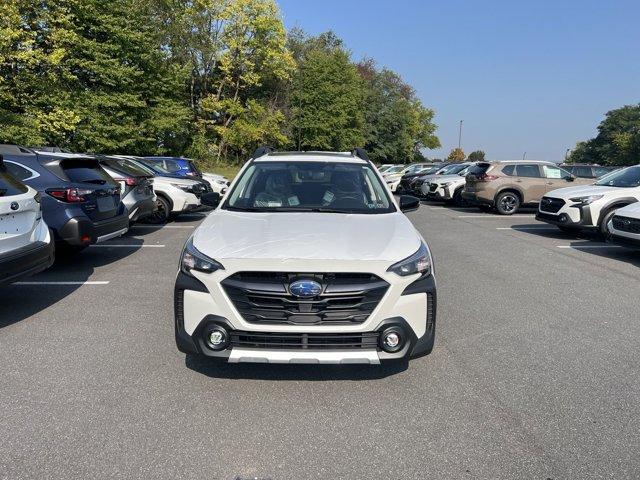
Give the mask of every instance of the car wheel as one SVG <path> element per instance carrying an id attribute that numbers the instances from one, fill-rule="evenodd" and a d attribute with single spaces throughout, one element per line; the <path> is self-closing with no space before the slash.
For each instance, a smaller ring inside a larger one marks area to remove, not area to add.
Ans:
<path id="1" fill-rule="evenodd" d="M 147 217 L 145 219 L 146 222 L 152 224 L 163 224 L 167 222 L 170 216 L 171 211 L 171 207 L 168 201 L 163 197 L 158 195 L 156 198 L 156 202 L 157 210 Z"/>
<path id="2" fill-rule="evenodd" d="M 500 215 L 511 215 L 518 211 L 521 202 L 519 196 L 515 193 L 510 191 L 499 193 L 496 199 L 496 209 Z"/>
<path id="3" fill-rule="evenodd" d="M 606 211 L 601 214 L 600 220 L 598 225 L 599 235 L 604 239 L 608 239 L 609 233 L 607 226 L 608 223 L 614 214 L 617 208 L 621 208 L 623 206 L 619 206 Z"/>
<path id="4" fill-rule="evenodd" d="M 466 202 L 462 197 L 462 188 L 459 189 L 454 192 L 453 198 L 452 196 L 453 204 L 457 207 L 461 207 L 466 206 Z"/>

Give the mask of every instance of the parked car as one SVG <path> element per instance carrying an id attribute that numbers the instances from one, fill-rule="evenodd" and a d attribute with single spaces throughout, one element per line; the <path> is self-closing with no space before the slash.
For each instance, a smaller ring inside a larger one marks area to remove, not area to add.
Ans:
<path id="1" fill-rule="evenodd" d="M 34 189 L 26 185 L 11 175 L 4 164 L 2 155 L 0 155 L 0 285 L 7 284 L 37 273 L 51 266 L 54 260 L 54 243 L 47 225 L 42 217 L 41 204 L 41 195 Z"/>
<path id="2" fill-rule="evenodd" d="M 398 165 L 393 164 L 383 164 L 378 167 L 378 171 L 381 173 L 383 173 L 389 169 Z"/>
<path id="3" fill-rule="evenodd" d="M 39 192 L 41 196 L 41 205 L 44 219 L 53 233 L 54 239 L 59 248 L 69 251 L 78 251 L 92 244 L 103 242 L 122 235 L 128 231 L 129 219 L 125 206 L 121 202 L 120 187 L 106 172 L 95 158 L 76 154 L 60 153 L 38 153 L 26 148 L 13 145 L 0 145 L 0 153 L 4 154 L 5 167 L 12 175 Z"/>
<path id="4" fill-rule="evenodd" d="M 449 178 L 453 175 L 454 176 L 464 172 L 465 176 L 469 168 L 472 164 L 468 162 L 464 162 L 460 163 L 452 163 L 442 168 L 431 174 L 421 176 L 419 196 L 433 198 L 437 183 L 434 184 L 434 192 L 431 192 L 431 188 L 432 182 L 436 182 L 440 178 L 445 176 Z"/>
<path id="5" fill-rule="evenodd" d="M 229 362 L 304 363 L 354 363 L 375 364 L 429 354 L 433 347 L 435 331 L 436 291 L 432 259 L 429 248 L 403 212 L 418 209 L 419 199 L 403 195 L 396 203 L 374 166 L 359 148 L 353 154 L 300 152 L 285 155 L 262 149 L 244 166 L 221 205 L 204 220 L 184 246 L 175 288 L 175 337 L 179 351 Z"/>
<path id="6" fill-rule="evenodd" d="M 587 178 L 596 179 L 620 168 L 619 166 L 605 166 L 586 164 L 560 164 L 559 166 L 576 177 L 581 178 Z"/>
<path id="7" fill-rule="evenodd" d="M 155 164 L 149 164 L 136 157 L 122 157 L 125 162 L 148 172 L 154 176 L 154 192 L 156 196 L 156 211 L 146 218 L 147 223 L 162 224 L 167 222 L 171 216 L 178 216 L 183 213 L 195 212 L 202 209 L 201 198 L 211 192 L 209 186 L 202 181 L 173 175 L 163 170 L 162 166 Z"/>
<path id="8" fill-rule="evenodd" d="M 640 202 L 636 202 L 615 211 L 608 224 L 609 241 L 624 246 L 640 249 Z"/>
<path id="9" fill-rule="evenodd" d="M 132 165 L 121 158 L 113 156 L 98 156 L 96 157 L 106 172 L 116 181 L 120 184 L 122 202 L 127 210 L 130 222 L 132 223 L 146 218 L 153 214 L 157 208 L 156 205 L 156 196 L 153 189 L 153 174 L 148 170 L 144 170 L 139 167 Z"/>
<path id="10" fill-rule="evenodd" d="M 466 176 L 469 171 L 476 163 L 471 163 L 455 174 L 443 174 L 434 176 L 431 180 L 423 183 L 422 188 L 427 194 L 422 194 L 429 199 L 450 202 L 457 206 L 464 206 L 466 202 L 461 195 L 466 183 Z"/>
<path id="11" fill-rule="evenodd" d="M 163 169 L 171 174 L 196 180 L 198 179 L 207 181 L 213 191 L 223 195 L 226 191 L 230 183 L 228 179 L 223 176 L 207 172 L 203 173 L 197 166 L 195 161 L 189 158 L 177 157 L 170 157 L 153 156 L 149 157 L 143 157 L 144 161 L 151 162 L 155 162 L 160 165 Z"/>
<path id="12" fill-rule="evenodd" d="M 425 182 L 429 180 L 435 175 L 445 174 L 448 166 L 452 165 L 451 163 L 443 162 L 426 169 L 421 172 L 410 181 L 409 187 L 411 194 L 419 196 L 423 196 L 422 191 L 422 186 Z"/>
<path id="13" fill-rule="evenodd" d="M 483 208 L 495 208 L 498 213 L 504 215 L 510 215 L 515 213 L 523 206 L 537 206 L 544 195 L 549 191 L 569 185 L 584 185 L 594 182 L 589 179 L 578 179 L 552 162 L 530 161 L 499 161 L 497 162 L 481 162 L 471 168 L 466 177 L 465 187 L 462 193 L 462 198 L 471 204 L 475 204 Z"/>
<path id="14" fill-rule="evenodd" d="M 386 172 L 383 176 L 389 188 L 392 192 L 396 192 L 400 194 L 403 188 L 399 186 L 403 178 L 407 175 L 411 175 L 422 171 L 430 167 L 430 164 L 420 164 L 416 163 L 404 167 L 403 169 L 396 173 L 392 173 L 391 169 Z M 400 187 L 400 190 L 397 188 Z"/>
<path id="15" fill-rule="evenodd" d="M 439 165 L 428 164 L 424 164 L 419 167 L 408 172 L 403 174 L 397 187 L 395 191 L 399 194 L 404 193 L 411 193 L 413 181 L 420 176 L 427 174 L 430 172 L 435 172 L 442 167 Z"/>
<path id="16" fill-rule="evenodd" d="M 608 234 L 607 226 L 615 211 L 640 200 L 640 164 L 615 171 L 598 179 L 595 183 L 585 186 L 556 189 L 547 193 L 542 199 L 539 208 L 536 219 L 558 226 L 562 230 L 574 231 L 579 230 L 597 230 L 603 237 Z"/>

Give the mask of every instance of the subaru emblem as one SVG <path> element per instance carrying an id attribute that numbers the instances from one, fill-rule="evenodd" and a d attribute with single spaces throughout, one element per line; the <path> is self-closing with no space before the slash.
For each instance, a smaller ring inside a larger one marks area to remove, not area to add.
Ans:
<path id="1" fill-rule="evenodd" d="M 10 205 L 11 210 L 15 211 L 19 209 L 20 207 L 18 203 L 14 201 Z"/>
<path id="2" fill-rule="evenodd" d="M 292 295 L 298 297 L 307 298 L 314 297 L 318 295 L 322 292 L 322 286 L 318 282 L 311 280 L 298 280 L 293 282 L 289 285 L 289 289 Z"/>

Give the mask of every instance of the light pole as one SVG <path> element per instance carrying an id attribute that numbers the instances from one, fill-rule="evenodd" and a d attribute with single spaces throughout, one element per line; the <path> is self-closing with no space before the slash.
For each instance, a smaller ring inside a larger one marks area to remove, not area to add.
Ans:
<path id="1" fill-rule="evenodd" d="M 462 128 L 463 120 L 460 120 L 459 125 L 459 138 L 458 147 L 460 150 L 461 146 L 461 142 Z"/>
<path id="2" fill-rule="evenodd" d="M 526 156 L 526 153 L 528 152 L 524 151 L 523 155 L 522 160 L 525 160 Z"/>
<path id="3" fill-rule="evenodd" d="M 565 162 L 566 163 L 568 159 L 569 154 L 571 150 L 570 148 L 567 148 L 565 154 L 564 158 Z"/>

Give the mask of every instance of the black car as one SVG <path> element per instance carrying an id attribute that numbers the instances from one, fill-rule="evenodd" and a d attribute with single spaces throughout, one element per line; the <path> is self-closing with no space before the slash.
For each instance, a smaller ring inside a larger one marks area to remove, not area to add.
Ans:
<path id="1" fill-rule="evenodd" d="M 127 210 L 130 222 L 135 222 L 151 215 L 156 209 L 156 199 L 153 188 L 153 175 L 148 171 L 137 167 L 130 162 L 122 158 L 109 156 L 97 156 L 96 158 L 107 173 L 116 181 L 121 185 L 121 191 L 122 201 Z"/>
<path id="2" fill-rule="evenodd" d="M 0 152 L 4 154 L 4 159 L 7 170 L 14 176 L 41 193 L 43 218 L 53 233 L 57 246 L 69 250 L 79 250 L 91 244 L 102 242 L 126 233 L 129 225 L 128 213 L 122 202 L 120 185 L 108 175 L 95 158 L 65 153 L 42 153 L 22 147 L 11 145 L 1 145 Z"/>

